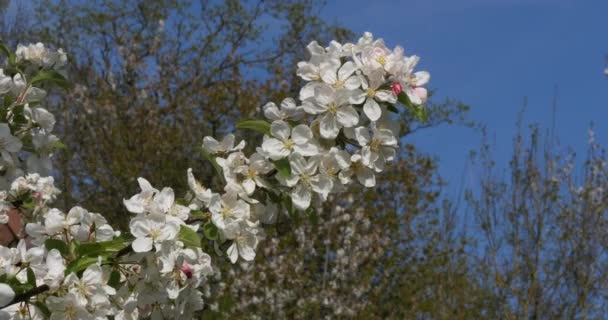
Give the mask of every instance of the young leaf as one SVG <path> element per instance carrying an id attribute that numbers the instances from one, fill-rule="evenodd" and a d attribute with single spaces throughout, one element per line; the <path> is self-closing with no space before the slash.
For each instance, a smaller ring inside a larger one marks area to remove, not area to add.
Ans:
<path id="1" fill-rule="evenodd" d="M 33 271 L 29 266 L 27 269 L 27 283 L 33 287 L 37 286 L 36 285 L 36 279 L 35 275 Z"/>
<path id="2" fill-rule="evenodd" d="M 70 84 L 64 76 L 57 72 L 52 70 L 42 70 L 35 76 L 31 80 L 31 84 L 34 85 L 43 82 L 48 82 L 53 83 L 67 90 L 70 86 Z"/>
<path id="3" fill-rule="evenodd" d="M 206 238 L 210 240 L 216 240 L 218 237 L 218 230 L 216 226 L 212 223 L 211 222 L 207 222 L 203 227 L 203 231 Z"/>
<path id="4" fill-rule="evenodd" d="M 115 270 L 111 272 L 108 281 L 108 285 L 117 290 L 120 283 L 120 272 L 119 272 Z"/>
<path id="5" fill-rule="evenodd" d="M 223 185 L 225 182 L 225 180 L 222 169 L 217 163 L 214 156 L 210 154 L 203 148 L 201 148 L 203 157 L 209 161 L 212 165 L 216 172 L 222 183 Z"/>
<path id="6" fill-rule="evenodd" d="M 392 104 L 388 104 L 387 109 L 389 111 L 397 114 L 398 113 L 399 113 L 398 109 L 393 105 Z"/>
<path id="7" fill-rule="evenodd" d="M 236 126 L 236 128 L 241 129 L 248 129 L 260 132 L 267 135 L 270 135 L 270 125 L 267 121 L 261 120 L 246 120 L 239 122 Z"/>
<path id="8" fill-rule="evenodd" d="M 98 257 L 96 256 L 111 254 L 119 251 L 126 246 L 125 240 L 119 237 L 115 239 L 108 241 L 92 243 L 84 243 L 79 246 L 77 250 L 78 255 L 83 256 L 87 256 Z"/>
<path id="9" fill-rule="evenodd" d="M 47 239 L 45 242 L 45 246 L 48 251 L 53 250 L 51 249 L 56 249 L 60 252 L 62 256 L 66 257 L 69 251 L 67 245 L 64 241 L 55 239 Z"/>
<path id="10" fill-rule="evenodd" d="M 179 234 L 178 235 L 178 239 L 184 243 L 184 245 L 188 247 L 192 247 L 201 248 L 201 240 L 197 233 L 189 227 L 182 225 L 180 228 Z"/>
<path id="11" fill-rule="evenodd" d="M 281 175 L 285 177 L 289 177 L 291 174 L 291 170 L 290 163 L 288 159 L 284 158 L 285 159 L 280 159 L 273 162 L 273 163 L 275 167 Z"/>
<path id="12" fill-rule="evenodd" d="M 65 271 L 64 273 L 66 276 L 73 272 L 76 273 L 85 269 L 92 264 L 97 263 L 98 261 L 98 257 L 84 256 L 73 261 L 67 266 Z M 107 262 L 107 259 L 102 258 L 102 262 Z"/>

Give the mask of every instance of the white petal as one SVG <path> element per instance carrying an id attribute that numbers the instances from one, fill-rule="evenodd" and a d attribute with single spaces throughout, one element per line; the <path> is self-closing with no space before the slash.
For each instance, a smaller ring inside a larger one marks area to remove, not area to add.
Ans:
<path id="1" fill-rule="evenodd" d="M 334 102 L 335 100 L 335 89 L 332 87 L 328 85 L 324 84 L 320 84 L 315 87 L 314 94 L 315 99 L 319 104 L 324 105 L 329 105 L 329 104 Z"/>
<path id="2" fill-rule="evenodd" d="M 333 139 L 337 137 L 339 132 L 339 128 L 337 119 L 334 115 L 330 113 L 325 113 L 321 118 L 319 122 L 320 126 L 320 133 L 323 138 L 329 139 Z"/>
<path id="3" fill-rule="evenodd" d="M 350 77 L 357 69 L 356 65 L 351 61 L 347 61 L 338 71 L 338 78 L 342 81 L 346 80 L 349 76 Z"/>
<path id="4" fill-rule="evenodd" d="M 307 126 L 303 124 L 301 124 L 293 128 L 292 135 L 292 139 L 295 144 L 303 144 L 308 142 L 313 136 L 311 129 Z"/>
<path id="5" fill-rule="evenodd" d="M 291 131 L 289 126 L 286 122 L 282 121 L 278 120 L 280 121 L 276 121 L 272 122 L 271 127 L 271 132 L 272 136 L 282 141 L 284 141 L 288 139 L 290 135 Z"/>
<path id="6" fill-rule="evenodd" d="M 149 235 L 150 234 L 150 230 L 149 221 L 146 219 L 132 219 L 130 223 L 130 233 L 136 237 L 145 237 Z"/>
<path id="7" fill-rule="evenodd" d="M 303 144 L 299 144 L 294 146 L 294 151 L 304 156 L 314 156 L 319 154 L 319 148 L 316 144 L 312 143 L 307 143 Z"/>
<path id="8" fill-rule="evenodd" d="M 212 154 L 216 153 L 220 151 L 220 143 L 212 137 L 208 136 L 205 136 L 203 140 L 203 148 L 208 152 Z"/>
<path id="9" fill-rule="evenodd" d="M 152 248 L 153 244 L 153 240 L 151 238 L 147 237 L 141 237 L 143 238 L 138 238 L 133 241 L 131 245 L 133 249 L 134 252 L 149 252 Z"/>
<path id="10" fill-rule="evenodd" d="M 356 125 L 359 121 L 359 117 L 357 111 L 351 105 L 347 105 L 342 107 L 338 109 L 337 114 L 337 121 L 345 127 L 352 127 Z"/>
<path id="11" fill-rule="evenodd" d="M 430 75 L 428 72 L 424 71 L 419 71 L 414 74 L 416 78 L 416 82 L 415 85 L 418 86 L 422 86 L 426 84 L 430 79 Z"/>
<path id="12" fill-rule="evenodd" d="M 381 101 L 383 101 L 391 103 L 396 103 L 397 99 L 397 98 L 392 91 L 384 90 L 377 90 L 376 93 L 375 97 Z"/>
<path id="13" fill-rule="evenodd" d="M 285 148 L 285 144 L 283 142 L 273 138 L 267 139 L 263 142 L 262 147 L 263 151 L 269 155 L 271 159 L 276 160 L 283 158 L 289 155 L 291 151 Z"/>
<path id="14" fill-rule="evenodd" d="M 3 307 L 7 305 L 14 299 L 15 295 L 15 293 L 12 288 L 8 285 L 4 283 L 0 283 L 0 307 Z"/>
<path id="15" fill-rule="evenodd" d="M 333 185 L 332 181 L 329 177 L 325 175 L 319 174 L 314 177 L 311 181 L 311 185 L 314 191 L 321 194 L 327 196 L 325 195 L 329 194 L 333 187 Z"/>
<path id="16" fill-rule="evenodd" d="M 366 127 L 359 127 L 355 129 L 355 137 L 358 142 L 361 146 L 364 146 L 369 144 L 371 140 L 371 137 L 369 131 Z"/>
<path id="17" fill-rule="evenodd" d="M 318 104 L 310 101 L 304 101 L 302 105 L 302 107 L 306 113 L 313 114 L 319 114 L 327 111 L 327 106 Z"/>
<path id="18" fill-rule="evenodd" d="M 238 259 L 238 250 L 237 246 L 235 242 L 233 242 L 231 246 L 227 249 L 227 254 L 230 260 L 234 265 Z"/>
<path id="19" fill-rule="evenodd" d="M 376 121 L 380 118 L 382 113 L 381 109 L 379 105 L 374 99 L 370 97 L 366 101 L 363 107 L 364 112 L 367 117 L 372 121 Z"/>
<path id="20" fill-rule="evenodd" d="M 357 178 L 360 183 L 366 187 L 371 187 L 375 186 L 376 182 L 375 179 L 375 175 L 371 169 L 363 167 L 356 171 Z"/>
<path id="21" fill-rule="evenodd" d="M 265 117 L 270 120 L 282 120 L 282 118 L 278 108 L 275 103 L 271 102 L 268 103 L 261 108 L 263 108 L 263 112 Z"/>
<path id="22" fill-rule="evenodd" d="M 174 192 L 172 188 L 164 187 L 161 192 L 156 195 L 154 199 L 157 204 L 164 214 L 165 213 L 169 211 L 169 210 L 173 205 L 175 198 Z"/>
<path id="23" fill-rule="evenodd" d="M 291 195 L 292 201 L 295 207 L 301 210 L 305 210 L 306 209 L 310 206 L 311 200 L 311 193 L 309 189 L 305 187 L 300 184 L 298 184 L 292 192 Z"/>

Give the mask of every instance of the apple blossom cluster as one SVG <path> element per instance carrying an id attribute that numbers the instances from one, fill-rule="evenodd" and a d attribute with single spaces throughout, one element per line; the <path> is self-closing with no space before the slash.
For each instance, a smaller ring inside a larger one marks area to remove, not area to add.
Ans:
<path id="1" fill-rule="evenodd" d="M 0 128 L 0 172 L 0 190 L 7 190 L 14 179 L 27 173 L 38 173 L 44 175 L 49 175 L 52 168 L 50 157 L 54 148 L 61 146 L 58 138 L 52 134 L 55 123 L 55 117 L 41 105 L 47 93 L 44 89 L 34 86 L 65 72 L 66 56 L 62 51 L 51 51 L 41 43 L 25 46 L 19 45 L 15 54 L 11 54 L 4 46 L 0 47 L 7 55 L 9 62 L 6 68 L 0 68 L 0 93 L 2 109 Z"/>
<path id="2" fill-rule="evenodd" d="M 299 211 L 312 210 L 331 195 L 340 194 L 349 184 L 358 183 L 367 187 L 375 187 L 375 178 L 396 155 L 398 137 L 397 103 L 401 104 L 413 112 L 420 112 L 428 93 L 422 86 L 430 79 L 427 72 L 413 72 L 419 57 L 405 56 L 402 48 L 388 49 L 382 40 L 367 33 L 355 44 L 331 42 L 326 49 L 313 42 L 309 44 L 310 60 L 298 63 L 297 73 L 306 83 L 300 91 L 299 102 L 289 97 L 279 104 L 269 103 L 262 107 L 265 120 L 249 120 L 238 123 L 236 128 L 256 130 L 264 134 L 262 143 L 247 156 L 245 141 L 236 142 L 232 133 L 219 141 L 212 137 L 203 138 L 202 152 L 213 165 L 223 183 L 220 192 L 204 187 L 189 169 L 186 176 L 190 190 L 184 199 L 177 199 L 172 188 L 156 188 L 144 178 L 138 178 L 140 192 L 123 201 L 125 207 L 132 215 L 127 233 L 115 230 L 102 215 L 76 206 L 65 212 L 51 206 L 59 192 L 49 174 L 52 150 L 63 145 L 51 133 L 56 119 L 41 106 L 47 91 L 55 86 L 68 87 L 64 74 L 66 59 L 64 51 L 47 49 L 41 44 L 19 46 L 14 54 L 0 43 L 0 48 L 7 56 L 6 67 L 0 70 L 0 102 L 4 102 L 0 116 L 0 150 L 1 155 L 0 198 L 0 223 L 8 223 L 8 210 L 15 210 L 23 217 L 25 236 L 13 248 L 0 245 L 0 319 L 177 319 L 193 317 L 204 306 L 203 293 L 209 285 L 207 278 L 215 274 L 210 255 L 202 250 L 208 247 L 220 257 L 225 255 L 231 263 L 254 260 L 259 242 L 265 235 L 263 225 L 274 223 L 280 214 L 294 215 Z"/>
<path id="3" fill-rule="evenodd" d="M 386 164 L 395 158 L 398 142 L 397 122 L 392 114 L 399 111 L 394 106 L 399 102 L 411 108 L 417 108 L 427 100 L 427 90 L 422 87 L 429 79 L 428 72 L 413 72 L 418 60 L 417 56 L 405 56 L 403 48 L 388 49 L 382 39 L 374 39 L 370 33 L 365 33 L 356 44 L 331 42 L 329 47 L 323 48 L 315 42 L 308 44 L 311 60 L 298 63 L 297 74 L 306 82 L 299 94 L 300 103 L 291 98 L 284 99 L 279 106 L 272 102 L 263 106 L 263 114 L 268 121 L 256 120 L 242 122 L 236 126 L 264 132 L 263 143 L 249 156 L 244 155 L 245 141 L 235 144 L 235 135 L 229 135 L 219 141 L 211 137 L 205 137 L 203 147 L 212 160 L 216 162 L 226 183 L 223 194 L 215 194 L 199 186 L 191 179 L 200 205 L 195 208 L 210 211 L 212 224 L 219 230 L 220 240 L 233 240 L 226 253 L 234 263 L 239 256 L 244 260 L 253 260 L 260 235 L 260 224 L 276 215 L 277 206 L 288 209 L 308 210 L 313 202 L 324 202 L 330 194 L 338 193 L 355 181 L 367 187 L 375 186 L 375 174 L 383 171 Z"/>

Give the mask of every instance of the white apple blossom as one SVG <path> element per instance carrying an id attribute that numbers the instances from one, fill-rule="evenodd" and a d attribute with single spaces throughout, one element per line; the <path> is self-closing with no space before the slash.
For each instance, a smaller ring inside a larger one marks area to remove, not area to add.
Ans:
<path id="1" fill-rule="evenodd" d="M 223 231 L 224 236 L 228 239 L 233 240 L 232 245 L 227 250 L 227 254 L 232 263 L 236 262 L 239 256 L 246 261 L 252 261 L 255 257 L 255 249 L 258 243 L 255 228 L 257 228 L 257 224 L 251 224 L 244 220 L 236 220 L 238 221 L 233 221 L 226 225 L 225 229 Z"/>
<path id="2" fill-rule="evenodd" d="M 273 121 L 280 120 L 285 121 L 290 120 L 297 121 L 302 119 L 305 114 L 301 106 L 297 106 L 295 100 L 291 98 L 285 98 L 281 103 L 279 107 L 273 102 L 270 102 L 263 106 L 263 110 L 264 116 L 268 119 Z"/>
<path id="3" fill-rule="evenodd" d="M 315 87 L 315 96 L 314 101 L 304 101 L 303 108 L 307 113 L 319 115 L 319 123 L 320 133 L 323 138 L 330 139 L 336 138 L 342 127 L 354 127 L 359 121 L 359 117 L 357 112 L 350 102 L 351 96 L 344 90 L 338 90 L 328 85 L 320 84 Z"/>
<path id="4" fill-rule="evenodd" d="M 256 187 L 270 188 L 270 184 L 264 177 L 264 175 L 268 174 L 273 168 L 272 164 L 261 155 L 257 153 L 253 153 L 250 158 L 248 165 L 241 165 L 235 168 L 234 172 L 238 177 L 232 182 L 242 186 L 247 195 L 252 195 Z"/>
<path id="5" fill-rule="evenodd" d="M 352 176 L 355 176 L 362 185 L 366 187 L 372 187 L 376 185 L 375 175 L 374 171 L 367 166 L 363 164 L 361 155 L 357 153 L 351 156 L 350 166 L 339 173 L 339 178 L 344 185 L 350 183 Z"/>
<path id="6" fill-rule="evenodd" d="M 229 134 L 224 137 L 220 143 L 212 137 L 206 136 L 203 140 L 203 148 L 209 153 L 213 155 L 220 154 L 242 150 L 245 146 L 245 140 L 241 141 L 238 145 L 234 145 L 235 140 L 235 136 L 233 134 Z"/>
<path id="7" fill-rule="evenodd" d="M 362 163 L 378 172 L 382 171 L 386 162 L 393 160 L 396 154 L 396 149 L 398 145 L 397 139 L 389 129 L 378 129 L 374 126 L 372 126 L 372 135 L 367 127 L 360 127 L 355 130 L 356 137 L 358 142 L 361 146 L 361 151 Z"/>
<path id="8" fill-rule="evenodd" d="M 385 82 L 382 72 L 375 71 L 371 73 L 367 79 L 362 80 L 362 89 L 352 95 L 351 102 L 355 104 L 363 104 L 363 110 L 366 116 L 372 121 L 376 121 L 381 118 L 382 112 L 379 103 L 389 103 L 394 104 L 397 100 L 397 98 L 391 90 L 382 89 L 381 87 Z"/>
<path id="9" fill-rule="evenodd" d="M 162 242 L 168 240 L 175 240 L 179 230 L 179 223 L 169 217 L 155 215 L 151 215 L 146 217 L 142 216 L 135 217 L 130 223 L 130 230 L 132 235 L 136 237 L 132 244 L 133 250 L 136 252 L 146 252 L 151 251 L 154 245 L 158 245 Z"/>
<path id="10" fill-rule="evenodd" d="M 247 219 L 250 214 L 250 205 L 245 202 L 245 201 L 238 199 L 237 194 L 229 192 L 221 196 L 217 195 L 213 196 L 209 205 L 209 209 L 212 214 L 211 221 L 220 229 L 224 229 L 226 225 L 233 221 Z"/>
<path id="11" fill-rule="evenodd" d="M 9 126 L 5 123 L 0 123 L 0 152 L 2 159 L 6 164 L 13 165 L 13 157 L 10 153 L 16 153 L 20 151 L 22 146 L 20 139 L 12 135 Z"/>
<path id="12" fill-rule="evenodd" d="M 308 160 L 298 153 L 294 153 L 289 159 L 291 170 L 291 176 L 287 177 L 281 177 L 280 181 L 287 186 L 292 187 L 291 196 L 292 202 L 297 209 L 304 210 L 309 207 L 312 199 L 313 192 L 318 193 L 324 200 L 333 188 L 332 181 L 328 176 L 318 172 L 319 158 L 312 158 Z"/>
<path id="13" fill-rule="evenodd" d="M 309 127 L 303 124 L 295 126 L 292 130 L 289 125 L 289 124 L 283 121 L 274 121 L 271 125 L 271 130 L 272 138 L 265 137 L 265 139 L 262 145 L 262 149 L 268 154 L 271 159 L 276 160 L 287 157 L 294 152 L 298 153 L 305 156 L 312 156 L 318 154 L 318 149 L 312 140 L 313 140 L 313 136 Z"/>

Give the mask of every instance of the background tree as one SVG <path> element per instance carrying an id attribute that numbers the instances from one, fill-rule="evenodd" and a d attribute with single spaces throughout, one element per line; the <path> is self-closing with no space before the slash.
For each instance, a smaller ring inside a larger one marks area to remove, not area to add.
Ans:
<path id="1" fill-rule="evenodd" d="M 519 133 L 514 139 L 513 152 L 508 171 L 503 172 L 490 155 L 492 148 L 486 143 L 476 158 L 482 169 L 479 188 L 468 192 L 467 198 L 479 231 L 478 246 L 468 248 L 478 258 L 474 261 L 475 273 L 486 288 L 495 294 L 494 307 L 504 319 L 604 319 L 607 313 L 608 277 L 605 272 L 608 265 L 606 228 L 608 222 L 606 194 L 608 173 L 605 150 L 595 141 L 593 131 L 589 130 L 589 142 L 587 154 L 582 167 L 577 163 L 574 151 L 560 152 L 552 136 L 544 138 L 538 126 L 532 126 L 529 136 Z"/>
<path id="2" fill-rule="evenodd" d="M 135 189 L 136 184 L 132 177 L 143 176 L 155 184 L 174 185 L 177 192 L 186 190 L 185 170 L 191 166 L 206 184 L 211 183 L 211 168 L 200 155 L 201 140 L 206 135 L 221 136 L 233 127 L 235 120 L 254 116 L 265 101 L 291 93 L 299 84 L 291 67 L 305 53 L 301 50 L 314 36 L 341 39 L 351 33 L 341 28 L 325 24 L 317 17 L 318 3 L 311 1 L 121 1 L 107 0 L 95 2 L 63 1 L 35 1 L 29 8 L 36 13 L 17 38 L 21 41 L 41 41 L 65 49 L 70 59 L 70 76 L 77 85 L 65 99 L 57 99 L 50 109 L 61 118 L 56 122 L 66 124 L 58 129 L 69 148 L 57 156 L 59 184 L 64 191 L 62 203 L 65 207 L 78 203 L 107 215 L 109 219 L 121 224 L 126 221 L 126 212 L 123 207 L 108 200 L 119 198 Z"/>

